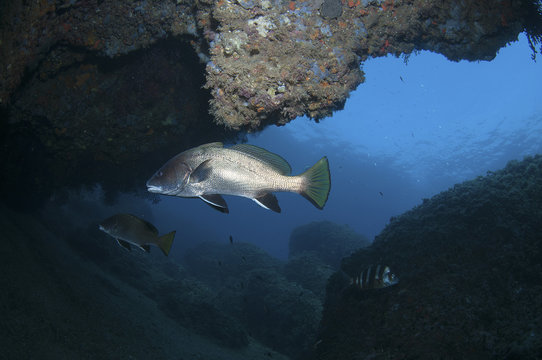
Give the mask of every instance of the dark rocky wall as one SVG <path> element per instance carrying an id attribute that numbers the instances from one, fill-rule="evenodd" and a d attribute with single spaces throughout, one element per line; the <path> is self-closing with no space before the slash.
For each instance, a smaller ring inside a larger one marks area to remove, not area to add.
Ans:
<path id="1" fill-rule="evenodd" d="M 542 155 L 519 162 L 512 161 L 502 170 L 455 186 L 396 218 L 377 236 L 373 245 L 354 254 L 342 262 L 343 272 L 334 275 L 328 285 L 319 343 L 314 358 L 347 360 L 362 359 L 540 359 L 542 355 L 542 216 Z M 348 275 L 352 276 L 375 262 L 389 265 L 401 280 L 397 285 L 382 289 L 364 291 L 348 286 Z"/>

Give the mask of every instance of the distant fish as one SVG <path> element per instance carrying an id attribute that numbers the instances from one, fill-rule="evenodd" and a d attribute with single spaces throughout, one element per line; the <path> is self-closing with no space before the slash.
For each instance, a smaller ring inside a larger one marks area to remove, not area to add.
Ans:
<path id="1" fill-rule="evenodd" d="M 231 234 L 229 237 L 230 244 L 233 244 L 233 238 Z"/>
<path id="2" fill-rule="evenodd" d="M 150 253 L 150 243 L 158 246 L 163 252 L 167 256 L 170 250 L 176 232 L 174 231 L 162 236 L 158 236 L 158 231 L 155 226 L 150 223 L 131 214 L 117 214 L 106 219 L 99 225 L 99 229 L 105 232 L 116 239 L 119 245 L 130 251 L 132 245 L 136 246 L 145 251 Z"/>
<path id="3" fill-rule="evenodd" d="M 379 193 L 383 198 L 383 192 L 379 191 Z"/>
<path id="4" fill-rule="evenodd" d="M 401 81 L 404 82 L 404 78 L 403 80 L 402 76 L 399 76 Z"/>
<path id="5" fill-rule="evenodd" d="M 172 158 L 164 165 L 148 180 L 147 185 L 149 192 L 182 197 L 198 197 L 218 210 L 227 213 L 229 208 L 221 195 L 232 195 L 250 198 L 263 207 L 277 212 L 281 211 L 277 198 L 271 193 L 283 191 L 299 193 L 310 201 L 315 207 L 322 209 L 327 201 L 331 184 L 328 160 L 323 156 L 316 164 L 300 175 L 291 176 L 291 167 L 283 158 L 264 149 L 253 145 L 239 144 L 226 149 L 220 141 L 199 146 L 185 151 Z"/>
<path id="6" fill-rule="evenodd" d="M 366 269 L 358 275 L 350 279 L 352 284 L 364 290 L 369 289 L 378 289 L 383 288 L 397 284 L 399 280 L 395 274 L 393 274 L 388 266 L 378 265 L 372 265 Z"/>

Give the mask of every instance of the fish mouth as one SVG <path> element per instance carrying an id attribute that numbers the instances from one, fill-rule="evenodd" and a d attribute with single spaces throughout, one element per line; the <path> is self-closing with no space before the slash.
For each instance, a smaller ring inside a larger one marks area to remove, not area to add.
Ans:
<path id="1" fill-rule="evenodd" d="M 161 193 L 162 191 L 161 187 L 156 186 L 147 184 L 147 189 L 149 192 L 156 193 Z"/>

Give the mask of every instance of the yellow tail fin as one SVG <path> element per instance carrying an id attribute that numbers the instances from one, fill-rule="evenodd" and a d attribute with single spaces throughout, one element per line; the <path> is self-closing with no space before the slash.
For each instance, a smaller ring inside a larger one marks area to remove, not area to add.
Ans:
<path id="1" fill-rule="evenodd" d="M 305 188 L 299 193 L 311 202 L 315 206 L 320 209 L 322 209 L 327 201 L 330 190 L 331 183 L 328 159 L 324 156 L 314 165 L 309 169 L 299 176 L 305 177 L 306 183 Z"/>
<path id="2" fill-rule="evenodd" d="M 168 256 L 170 250 L 175 236 L 176 231 L 173 231 L 169 233 L 159 237 L 158 242 L 158 244 L 159 248 L 163 251 L 164 255 Z"/>

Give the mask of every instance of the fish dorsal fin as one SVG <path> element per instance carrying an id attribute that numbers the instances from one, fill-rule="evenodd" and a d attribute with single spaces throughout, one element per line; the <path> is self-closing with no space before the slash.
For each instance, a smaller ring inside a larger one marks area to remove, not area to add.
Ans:
<path id="1" fill-rule="evenodd" d="M 213 143 L 209 143 L 198 146 L 198 148 L 223 148 L 223 143 L 221 142 L 211 142 Z"/>
<path id="2" fill-rule="evenodd" d="M 281 175 L 291 175 L 291 168 L 287 161 L 278 155 L 270 152 L 264 149 L 257 146 L 246 144 L 238 144 L 231 147 L 230 149 L 244 153 L 268 164 L 278 171 Z"/>
<path id="3" fill-rule="evenodd" d="M 151 223 L 134 215 L 130 214 L 127 214 L 130 216 L 134 218 L 138 221 L 139 221 L 143 224 L 152 232 L 157 235 L 158 235 L 158 229 Z"/>

